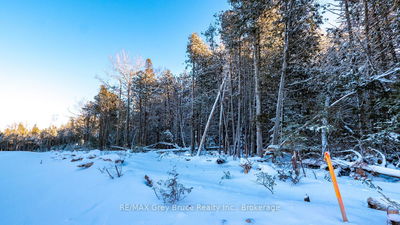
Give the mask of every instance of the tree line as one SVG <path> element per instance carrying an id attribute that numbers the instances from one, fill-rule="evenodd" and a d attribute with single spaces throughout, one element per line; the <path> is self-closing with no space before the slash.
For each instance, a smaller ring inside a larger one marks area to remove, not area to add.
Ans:
<path id="1" fill-rule="evenodd" d="M 194 33 L 188 37 L 186 70 L 180 74 L 173 74 L 167 70 L 156 71 L 150 59 L 133 61 L 126 52 L 122 51 L 112 58 L 113 71 L 107 81 L 103 81 L 98 94 L 83 106 L 79 115 L 50 135 L 54 140 L 47 146 L 76 144 L 103 149 L 117 146 L 131 149 L 162 141 L 175 143 L 182 147 L 188 147 L 193 154 L 212 147 L 226 154 L 238 156 L 261 155 L 268 151 L 278 155 L 281 150 L 304 151 L 308 154 L 321 155 L 322 151 L 331 150 L 357 149 L 362 152 L 368 151 L 368 147 L 378 148 L 387 153 L 397 153 L 400 142 L 400 84 L 399 80 L 400 6 L 396 0 L 371 1 L 336 0 L 333 4 L 321 5 L 316 0 L 229 0 L 230 8 L 216 15 L 216 19 L 201 35 Z M 2 132 L 0 149 L 15 150 L 15 133 Z M 328 11 L 337 16 L 337 25 L 325 30 L 320 27 L 324 22 L 323 11 Z M 44 140 L 47 136 L 36 139 Z"/>

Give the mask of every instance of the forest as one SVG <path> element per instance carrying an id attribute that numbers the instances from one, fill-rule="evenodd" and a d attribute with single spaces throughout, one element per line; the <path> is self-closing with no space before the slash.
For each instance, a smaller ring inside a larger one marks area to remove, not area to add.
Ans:
<path id="1" fill-rule="evenodd" d="M 324 151 L 339 152 L 350 149 L 363 154 L 382 154 L 395 165 L 400 166 L 399 146 L 400 142 L 400 63 L 400 3 L 395 0 L 371 1 L 342 0 L 323 5 L 313 0 L 229 0 L 230 9 L 216 14 L 208 29 L 189 35 L 187 43 L 186 70 L 179 74 L 173 74 L 168 70 L 157 70 L 150 59 L 131 58 L 130 53 L 123 50 L 111 58 L 112 70 L 102 81 L 97 95 L 82 106 L 79 115 L 72 117 L 68 123 L 60 127 L 54 126 L 41 130 L 36 127 L 29 129 L 22 123 L 11 126 L 0 132 L 0 149 L 8 151 L 17 150 L 46 151 L 52 149 L 96 148 L 101 149 L 130 149 L 139 151 L 145 146 L 161 142 L 172 143 L 182 148 L 188 148 L 193 155 L 212 149 L 224 154 L 239 157 L 271 155 L 278 157 L 283 152 L 298 153 L 304 157 L 321 157 Z M 337 24 L 327 29 L 321 28 L 325 21 L 324 12 L 330 12 L 337 16 Z"/>

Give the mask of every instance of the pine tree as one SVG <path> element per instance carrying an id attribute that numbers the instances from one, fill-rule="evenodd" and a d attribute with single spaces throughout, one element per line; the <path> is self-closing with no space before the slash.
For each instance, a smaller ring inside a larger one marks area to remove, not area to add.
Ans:
<path id="1" fill-rule="evenodd" d="M 199 109 L 195 110 L 195 102 L 196 94 L 195 90 L 196 88 L 197 80 L 203 71 L 201 69 L 205 66 L 209 59 L 212 53 L 207 45 L 202 40 L 197 33 L 194 33 L 189 37 L 189 41 L 187 46 L 188 62 L 192 68 L 192 101 L 191 106 L 192 110 L 191 115 L 191 149 L 192 155 L 195 151 L 196 139 L 195 141 L 196 136 L 195 134 L 197 128 L 197 138 L 199 138 L 201 133 L 199 128 L 200 124 L 198 120 L 194 119 L 200 114 L 198 110 Z M 199 142 L 199 140 L 196 141 Z"/>
<path id="2" fill-rule="evenodd" d="M 99 125 L 98 140 L 99 138 L 99 148 L 102 149 L 110 145 L 111 139 L 115 139 L 115 137 L 111 137 L 110 135 L 114 128 L 116 124 L 116 119 L 118 102 L 119 100 L 117 95 L 107 90 L 107 88 L 103 85 L 101 85 L 99 93 L 95 98 L 95 108 L 98 115 Z"/>
<path id="3" fill-rule="evenodd" d="M 40 129 L 38 128 L 36 124 L 35 124 L 30 131 L 30 135 L 37 136 L 40 134 Z"/>

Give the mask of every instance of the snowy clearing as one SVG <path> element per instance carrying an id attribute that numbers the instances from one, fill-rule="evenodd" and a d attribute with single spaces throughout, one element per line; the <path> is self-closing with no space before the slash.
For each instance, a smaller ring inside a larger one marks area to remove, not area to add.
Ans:
<path id="1" fill-rule="evenodd" d="M 228 158 L 228 162 L 220 165 L 216 163 L 217 156 L 192 157 L 165 153 L 161 156 L 154 152 L 143 153 L 107 152 L 92 151 L 88 153 L 80 152 L 48 152 L 44 153 L 22 152 L 0 152 L 0 224 L 9 225 L 25 224 L 34 225 L 82 225 L 100 225 L 145 224 L 149 225 L 208 224 L 228 224 L 343 224 L 332 184 L 324 178 L 328 171 L 314 170 L 317 180 L 311 170 L 306 170 L 307 176 L 295 185 L 277 180 L 273 194 L 261 185 L 257 184 L 255 174 L 261 171 L 274 175 L 276 171 L 271 164 L 255 162 L 258 158 L 250 158 L 254 162 L 253 169 L 247 174 L 243 174 L 239 161 Z M 350 224 L 386 224 L 386 212 L 367 208 L 367 197 L 382 198 L 377 191 L 368 187 L 360 181 L 347 177 L 337 177 Z M 168 177 L 167 172 L 175 166 L 179 175 L 179 181 L 187 187 L 193 187 L 192 191 L 185 199 L 174 206 L 164 204 L 155 195 L 153 190 L 145 184 L 144 176 L 148 175 L 154 182 Z M 123 159 L 123 177 L 112 179 L 98 170 L 113 164 L 103 159 Z M 400 199 L 399 182 L 390 182 L 375 177 L 374 184 L 380 186 L 386 195 L 396 200 Z M 83 162 L 95 162 L 90 168 L 84 169 L 76 167 Z M 229 171 L 231 179 L 221 179 L 225 171 Z M 305 194 L 310 197 L 311 202 L 303 201 Z M 82 157 L 80 161 L 70 161 Z"/>

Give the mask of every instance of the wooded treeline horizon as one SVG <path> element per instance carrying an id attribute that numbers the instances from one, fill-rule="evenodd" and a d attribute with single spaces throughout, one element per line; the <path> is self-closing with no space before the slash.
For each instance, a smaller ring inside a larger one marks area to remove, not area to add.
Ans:
<path id="1" fill-rule="evenodd" d="M 94 99 L 85 103 L 79 114 L 62 126 L 39 130 L 36 126 L 30 130 L 22 124 L 15 125 L 0 132 L 0 150 L 44 150 L 77 146 L 104 149 L 117 146 L 128 149 L 134 149 L 160 142 L 175 143 L 182 147 L 189 147 L 192 153 L 215 146 L 225 154 L 246 157 L 282 150 L 299 151 L 321 156 L 321 152 L 356 149 L 362 152 L 371 147 L 386 153 L 396 153 L 400 145 L 400 63 L 400 4 L 397 0 L 363 1 L 339 0 L 327 7 L 314 0 L 229 0 L 230 9 L 219 13 L 206 31 L 188 36 L 186 70 L 180 74 L 172 74 L 170 70 L 155 71 L 151 60 L 132 59 L 127 52 L 121 51 L 111 59 L 113 70 L 102 83 Z M 328 10 L 338 15 L 338 26 L 324 31 L 320 28 L 324 20 L 322 12 Z"/>

